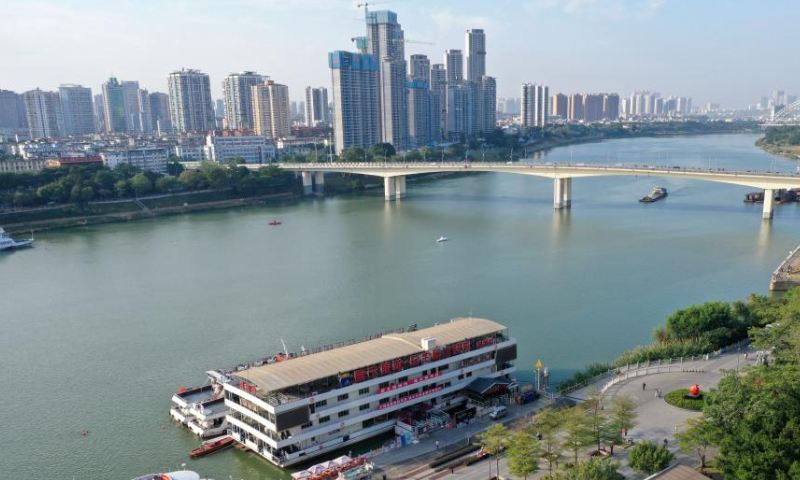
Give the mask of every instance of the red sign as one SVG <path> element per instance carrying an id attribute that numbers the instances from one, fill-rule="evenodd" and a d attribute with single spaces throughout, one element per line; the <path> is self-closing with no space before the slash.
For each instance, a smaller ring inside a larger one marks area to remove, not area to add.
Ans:
<path id="1" fill-rule="evenodd" d="M 420 382 L 441 376 L 443 374 L 440 372 L 432 372 L 432 373 L 425 375 L 412 379 L 406 381 L 398 384 L 393 384 L 378 390 L 378 394 L 394 390 Z"/>
<path id="2" fill-rule="evenodd" d="M 378 408 L 380 410 L 401 404 L 422 397 L 430 395 L 443 389 L 443 386 L 439 386 L 427 391 L 421 392 L 411 395 L 379 405 Z"/>

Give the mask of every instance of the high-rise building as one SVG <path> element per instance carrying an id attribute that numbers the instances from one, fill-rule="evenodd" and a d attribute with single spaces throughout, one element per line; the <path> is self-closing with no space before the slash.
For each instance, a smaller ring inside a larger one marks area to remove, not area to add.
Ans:
<path id="1" fill-rule="evenodd" d="M 263 83 L 265 77 L 255 72 L 249 71 L 237 73 L 231 73 L 223 80 L 224 104 L 224 124 L 225 128 L 234 130 L 243 129 L 252 129 L 254 125 L 253 112 L 252 87 Z M 221 112 L 217 112 L 217 116 L 221 116 Z"/>
<path id="2" fill-rule="evenodd" d="M 182 69 L 168 74 L 168 79 L 171 119 L 173 128 L 179 132 L 198 132 L 212 130 L 215 126 L 215 116 L 211 94 L 209 76 L 201 71 L 193 69 Z"/>
<path id="3" fill-rule="evenodd" d="M 620 98 L 618 94 L 613 93 L 611 94 L 605 94 L 603 97 L 603 118 L 610 120 L 616 120 L 620 115 Z M 660 103 L 661 99 L 659 97 L 657 104 Z"/>
<path id="4" fill-rule="evenodd" d="M 59 88 L 59 94 L 64 122 L 64 136 L 78 136 L 87 135 L 95 133 L 95 128 L 92 93 L 90 88 L 74 85 L 61 84 Z"/>
<path id="5" fill-rule="evenodd" d="M 417 148 L 429 144 L 431 131 L 430 126 L 431 117 L 429 109 L 430 107 L 430 96 L 427 82 L 421 79 L 414 79 L 412 75 L 407 82 L 408 94 L 408 132 L 409 139 L 408 143 L 411 148 Z"/>
<path id="6" fill-rule="evenodd" d="M 121 81 L 120 84 L 124 92 L 128 132 L 141 132 L 141 126 L 142 122 L 140 118 L 140 97 L 139 92 L 140 90 L 138 81 Z"/>
<path id="7" fill-rule="evenodd" d="M 138 132 L 149 133 L 154 131 L 155 129 L 152 119 L 151 105 L 149 99 L 149 92 L 145 89 L 138 89 L 138 103 L 137 107 L 139 112 L 134 118 L 135 124 L 134 130 Z"/>
<path id="8" fill-rule="evenodd" d="M 473 125 L 476 115 L 472 115 L 472 109 L 474 104 L 473 89 L 474 82 L 463 83 L 448 84 L 447 89 L 447 108 L 446 129 L 449 140 L 457 140 L 462 136 L 468 136 L 474 129 Z"/>
<path id="9" fill-rule="evenodd" d="M 585 122 L 596 122 L 603 119 L 603 103 L 604 96 L 601 94 L 583 94 L 583 118 Z"/>
<path id="10" fill-rule="evenodd" d="M 486 39 L 484 30 L 480 29 L 467 29 L 465 36 L 466 72 L 465 79 L 471 81 L 481 81 L 482 77 L 486 75 Z"/>
<path id="11" fill-rule="evenodd" d="M 438 93 L 430 90 L 428 92 L 428 111 L 429 119 L 428 123 L 429 129 L 429 142 L 433 143 L 442 142 L 443 127 L 442 129 L 443 119 L 442 96 Z"/>
<path id="12" fill-rule="evenodd" d="M 271 80 L 267 80 L 259 85 L 252 86 L 254 129 L 257 135 L 261 135 L 267 138 L 283 138 L 289 136 L 291 125 L 289 91 L 286 85 L 278 84 Z"/>
<path id="13" fill-rule="evenodd" d="M 567 116 L 568 120 L 573 121 L 582 121 L 584 117 L 583 99 L 583 95 L 579 94 L 570 94 L 568 101 L 568 111 Z"/>
<path id="14" fill-rule="evenodd" d="M 444 131 L 446 119 L 446 104 L 447 96 L 446 92 L 447 82 L 447 72 L 444 64 L 434 64 L 431 68 L 431 79 L 430 88 L 432 95 L 439 97 L 434 102 L 438 104 L 438 117 L 439 115 L 438 130 L 441 132 Z M 439 137 L 441 140 L 441 133 L 440 133 Z"/>
<path id="15" fill-rule="evenodd" d="M 104 108 L 103 95 L 104 94 L 100 93 L 93 96 L 93 107 L 95 126 L 95 132 L 101 132 L 105 131 L 105 119 Z"/>
<path id="16" fill-rule="evenodd" d="M 168 93 L 154 92 L 149 94 L 148 99 L 150 103 L 151 124 L 153 129 L 160 133 L 172 133 L 172 125 L 170 111 L 170 105 Z"/>
<path id="17" fill-rule="evenodd" d="M 406 149 L 408 141 L 408 98 L 406 88 L 407 65 L 404 56 L 404 34 L 395 13 L 390 11 L 373 11 L 366 14 L 366 21 L 368 45 L 368 51 L 377 59 L 379 66 L 379 76 L 381 141 L 392 144 L 397 150 Z"/>
<path id="18" fill-rule="evenodd" d="M 129 132 L 125 90 L 118 80 L 112 77 L 107 82 L 102 85 L 105 123 L 105 131 L 108 133 L 125 133 Z"/>
<path id="19" fill-rule="evenodd" d="M 11 132 L 28 128 L 23 96 L 12 91 L 4 90 L 0 90 L 0 129 L 6 130 Z"/>
<path id="20" fill-rule="evenodd" d="M 412 80 L 421 80 L 426 82 L 430 89 L 431 85 L 431 64 L 429 59 L 426 55 L 418 54 L 413 54 L 410 58 L 410 76 Z"/>
<path id="21" fill-rule="evenodd" d="M 337 154 L 353 146 L 368 148 L 379 142 L 381 137 L 379 105 L 379 66 L 374 55 L 340 51 L 335 51 L 329 54 L 329 67 L 331 67 L 334 105 L 334 140 Z"/>
<path id="22" fill-rule="evenodd" d="M 549 122 L 550 109 L 549 104 L 549 87 L 546 85 L 541 85 L 533 83 L 527 83 L 522 86 L 520 104 L 521 102 L 521 125 L 529 127 L 545 127 Z"/>
<path id="23" fill-rule="evenodd" d="M 564 119 L 568 118 L 568 96 L 562 93 L 558 93 L 552 97 L 552 106 L 551 111 L 552 115 L 558 116 Z"/>
<path id="24" fill-rule="evenodd" d="M 449 49 L 445 51 L 444 62 L 446 73 L 446 80 L 448 85 L 461 83 L 464 79 L 463 74 L 463 55 L 461 50 L 453 49 Z"/>
<path id="25" fill-rule="evenodd" d="M 58 92 L 50 92 L 44 91 L 37 89 L 23 93 L 30 137 L 33 139 L 40 138 L 58 138 L 62 136 L 63 128 L 63 120 L 60 100 Z"/>
<path id="26" fill-rule="evenodd" d="M 325 126 L 330 124 L 330 117 L 328 107 L 328 90 L 324 87 L 312 87 L 308 86 L 305 91 L 306 100 L 305 105 L 306 109 L 305 118 L 306 125 L 311 127 L 318 126 Z"/>
<path id="27" fill-rule="evenodd" d="M 496 93 L 496 78 L 485 75 L 481 77 L 481 88 L 478 117 L 478 131 L 486 133 L 493 131 L 496 127 L 497 122 Z"/>

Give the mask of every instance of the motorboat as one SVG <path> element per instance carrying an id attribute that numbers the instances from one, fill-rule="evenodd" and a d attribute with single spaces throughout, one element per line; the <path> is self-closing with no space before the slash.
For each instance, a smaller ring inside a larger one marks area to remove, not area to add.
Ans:
<path id="1" fill-rule="evenodd" d="M 448 238 L 443 236 L 441 236 L 435 241 L 439 243 L 448 241 Z"/>
<path id="2" fill-rule="evenodd" d="M 29 239 L 20 241 L 16 241 L 6 234 L 3 228 L 0 228 L 0 251 L 13 249 L 27 247 L 31 246 L 34 241 L 33 236 Z"/>
<path id="3" fill-rule="evenodd" d="M 185 470 L 166 473 L 159 473 L 151 474 L 134 478 L 133 480 L 201 480 L 200 475 L 196 472 Z"/>
<path id="4" fill-rule="evenodd" d="M 195 458 L 207 455 L 223 449 L 230 446 L 234 443 L 234 439 L 228 435 L 203 442 L 200 447 L 189 452 L 189 457 Z"/>

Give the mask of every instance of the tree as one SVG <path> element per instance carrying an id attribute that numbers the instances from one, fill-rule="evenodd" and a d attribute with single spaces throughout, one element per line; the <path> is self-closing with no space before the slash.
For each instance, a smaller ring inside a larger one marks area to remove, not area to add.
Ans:
<path id="1" fill-rule="evenodd" d="M 422 159 L 422 155 L 420 151 L 418 150 L 412 150 L 405 155 L 405 161 L 410 162 L 417 162 L 421 160 Z"/>
<path id="2" fill-rule="evenodd" d="M 588 443 L 593 441 L 591 427 L 587 413 L 581 406 L 577 406 L 564 410 L 564 433 L 563 446 L 572 451 L 574 456 L 574 464 L 578 464 L 578 453 L 582 447 L 585 447 Z"/>
<path id="3" fill-rule="evenodd" d="M 203 174 L 196 170 L 186 170 L 180 174 L 178 178 L 180 182 L 184 184 L 188 190 L 199 190 L 207 188 L 207 183 L 205 178 Z"/>
<path id="4" fill-rule="evenodd" d="M 602 441 L 608 437 L 607 433 L 610 427 L 610 423 L 603 409 L 603 397 L 601 392 L 595 387 L 591 387 L 589 391 L 589 396 L 582 405 L 586 410 L 588 423 L 591 431 L 592 437 L 596 445 L 598 453 L 601 449 Z"/>
<path id="5" fill-rule="evenodd" d="M 508 462 L 509 470 L 514 476 L 526 478 L 537 471 L 540 457 L 539 454 L 539 443 L 536 437 L 527 431 L 521 430 L 512 434 L 508 442 Z"/>
<path id="6" fill-rule="evenodd" d="M 156 189 L 161 192 L 171 192 L 175 191 L 179 189 L 183 186 L 175 176 L 169 175 L 166 175 L 159 177 L 155 184 Z"/>
<path id="7" fill-rule="evenodd" d="M 554 478 L 557 480 L 615 480 L 621 476 L 616 472 L 619 468 L 620 464 L 616 462 L 605 462 L 598 458 L 594 458 L 587 461 L 583 461 L 574 466 L 569 467 L 562 472 L 557 473 Z"/>
<path id="8" fill-rule="evenodd" d="M 130 181 L 126 180 L 118 180 L 114 185 L 114 191 L 118 197 L 129 197 L 131 190 L 131 185 Z"/>
<path id="9" fill-rule="evenodd" d="M 370 161 L 366 156 L 364 149 L 354 146 L 343 151 L 342 156 L 342 160 L 345 162 L 355 163 L 359 162 Z"/>
<path id="10" fill-rule="evenodd" d="M 369 152 L 373 158 L 382 160 L 387 159 L 397 154 L 394 147 L 391 143 L 381 142 L 382 143 L 377 143 L 370 148 Z"/>
<path id="11" fill-rule="evenodd" d="M 687 428 L 677 433 L 676 437 L 679 446 L 684 452 L 693 453 L 698 457 L 701 462 L 701 472 L 705 471 L 706 463 L 706 457 L 708 449 L 714 445 L 713 436 L 713 427 L 708 420 L 701 417 L 693 417 L 686 421 Z"/>
<path id="12" fill-rule="evenodd" d="M 509 437 L 508 431 L 504 425 L 500 423 L 496 423 L 478 435 L 478 440 L 479 439 L 484 451 L 489 454 L 495 456 L 497 471 L 499 475 L 499 464 L 501 455 L 507 445 Z"/>
<path id="13" fill-rule="evenodd" d="M 611 426 L 616 433 L 620 440 L 622 436 L 628 430 L 633 428 L 636 424 L 636 402 L 632 397 L 623 395 L 614 397 L 610 415 Z M 613 442 L 612 444 L 612 453 L 613 451 Z"/>
<path id="14" fill-rule="evenodd" d="M 535 418 L 535 426 L 538 435 L 541 435 L 540 448 L 542 451 L 542 456 L 548 463 L 550 477 L 552 476 L 554 464 L 558 469 L 558 463 L 561 457 L 561 451 L 559 443 L 559 436 L 563 427 L 564 418 L 561 411 L 550 408 L 546 408 L 538 413 Z"/>
<path id="15" fill-rule="evenodd" d="M 633 469 L 638 472 L 650 475 L 654 474 L 663 470 L 675 459 L 675 455 L 670 452 L 665 448 L 652 442 L 644 441 L 635 445 L 631 450 L 628 457 L 628 465 Z"/>
<path id="16" fill-rule="evenodd" d="M 143 172 L 138 172 L 131 180 L 131 186 L 135 192 L 137 196 L 150 192 L 153 188 L 152 184 L 150 180 Z"/>
<path id="17" fill-rule="evenodd" d="M 67 192 L 59 182 L 53 182 L 41 187 L 37 191 L 37 195 L 48 200 L 49 202 L 56 203 L 62 203 L 68 199 Z"/>
<path id="18" fill-rule="evenodd" d="M 447 148 L 445 154 L 449 157 L 454 159 L 459 160 L 465 156 L 466 150 L 465 146 L 461 144 L 453 144 Z"/>
<path id="19" fill-rule="evenodd" d="M 427 146 L 425 146 L 420 151 L 424 160 L 432 160 L 436 159 L 436 158 L 439 153 L 439 151 L 431 147 Z"/>

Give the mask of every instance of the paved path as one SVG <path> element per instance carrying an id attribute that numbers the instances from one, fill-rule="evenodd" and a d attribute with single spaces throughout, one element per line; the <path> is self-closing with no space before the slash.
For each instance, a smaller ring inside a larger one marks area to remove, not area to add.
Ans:
<path id="1" fill-rule="evenodd" d="M 703 391 L 707 391 L 717 384 L 722 375 L 721 370 L 734 370 L 755 362 L 755 355 L 744 346 L 743 349 L 724 354 L 703 362 L 685 363 L 684 368 L 700 369 L 704 372 L 677 372 L 652 374 L 627 380 L 612 386 L 604 393 L 608 403 L 616 395 L 629 395 L 637 401 L 638 424 L 627 433 L 636 441 L 648 440 L 661 443 L 666 437 L 669 449 L 678 454 L 682 463 L 695 465 L 698 461 L 679 452 L 674 437 L 676 427 L 680 428 L 687 419 L 698 414 L 671 406 L 664 401 L 663 395 L 678 388 L 687 388 L 697 382 Z M 488 478 L 490 468 L 495 475 L 495 460 L 485 460 L 473 466 L 457 468 L 452 474 L 448 471 L 436 472 L 427 467 L 428 463 L 441 454 L 466 444 L 469 438 L 486 429 L 492 423 L 487 417 L 458 430 L 441 430 L 416 444 L 375 457 L 376 466 L 380 469 L 376 478 L 381 479 L 384 473 L 388 479 L 416 480 L 421 479 L 476 480 Z M 503 421 L 507 424 L 522 416 L 528 415 L 549 405 L 552 401 L 541 399 L 529 405 L 509 407 L 509 416 Z M 626 478 L 641 479 L 646 477 L 633 472 L 626 464 L 628 450 L 617 447 L 613 459 L 623 464 L 620 471 Z M 609 381 L 609 377 L 569 394 L 574 399 L 586 399 L 592 388 L 600 388 Z M 507 463 L 504 458 L 500 463 L 501 477 L 512 478 L 507 471 Z M 539 473 L 528 478 L 532 480 L 546 476 L 547 464 L 543 462 Z M 656 388 L 662 392 L 662 397 L 655 397 Z M 435 440 L 439 440 L 439 452 L 436 451 Z M 744 352 L 749 352 L 748 361 L 743 358 Z M 642 382 L 646 382 L 646 389 L 642 390 Z"/>

